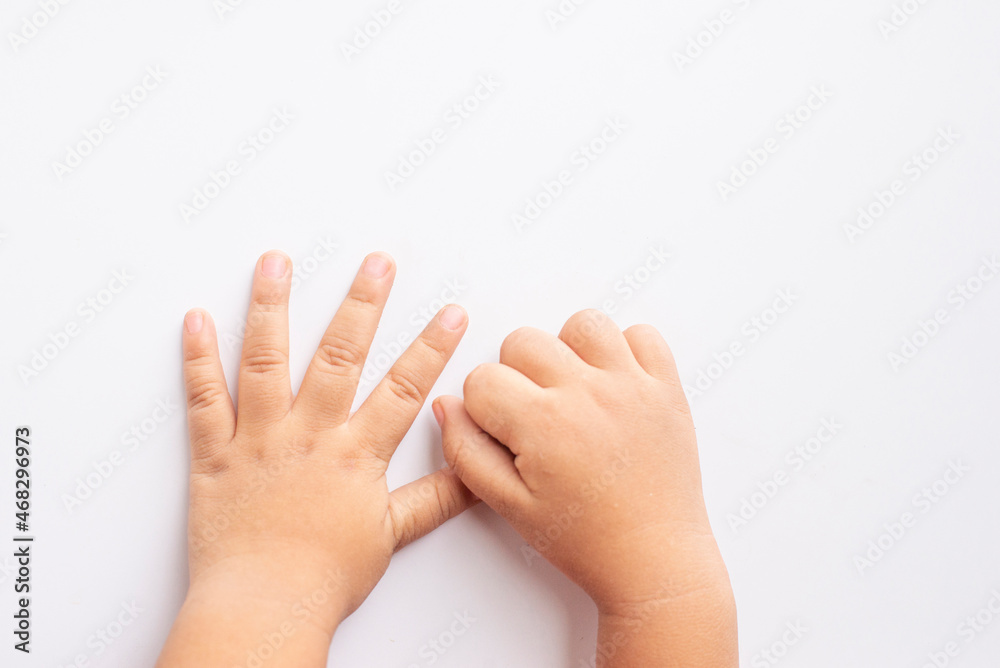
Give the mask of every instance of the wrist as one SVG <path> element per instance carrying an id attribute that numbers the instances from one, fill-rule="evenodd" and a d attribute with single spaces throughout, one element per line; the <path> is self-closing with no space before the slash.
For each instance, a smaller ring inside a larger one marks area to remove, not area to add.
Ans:
<path id="1" fill-rule="evenodd" d="M 599 668 L 623 668 L 635 666 L 657 666 L 665 668 L 737 668 L 739 664 L 736 608 L 730 591 L 709 592 L 703 591 L 696 597 L 649 602 L 644 606 L 637 606 L 624 616 L 615 614 L 599 614 L 598 637 L 593 665 Z"/>
<path id="2" fill-rule="evenodd" d="M 193 582 L 157 664 L 161 668 L 192 666 L 239 666 L 258 665 L 308 667 L 326 666 L 331 641 L 339 621 L 329 600 L 266 586 L 250 586 L 239 578 L 202 578 Z"/>
<path id="3" fill-rule="evenodd" d="M 602 569 L 603 575 L 589 593 L 600 613 L 610 616 L 634 617 L 638 610 L 658 602 L 662 603 L 679 600 L 694 596 L 732 595 L 728 572 L 717 544 L 710 532 L 685 535 L 675 531 L 654 531 L 642 537 L 633 536 L 628 547 L 623 546 L 615 549 L 603 560 L 614 567 Z"/>
<path id="4" fill-rule="evenodd" d="M 633 600 L 599 608 L 598 641 L 593 665 L 599 668 L 614 668 L 641 665 L 654 665 L 666 668 L 692 668 L 697 667 L 736 668 L 739 662 L 738 651 L 736 606 L 729 580 L 716 577 L 700 583 L 690 582 L 679 589 L 674 582 L 672 591 L 665 587 L 662 598 L 651 597 L 645 600 Z"/>
<path id="5" fill-rule="evenodd" d="M 193 575 L 185 601 L 185 607 L 197 610 L 226 607 L 239 617 L 258 617 L 286 635 L 301 629 L 308 629 L 310 634 L 325 637 L 328 645 L 340 623 L 353 611 L 348 581 L 340 568 L 308 568 L 301 563 L 291 570 L 271 566 L 253 559 L 230 559 Z"/>

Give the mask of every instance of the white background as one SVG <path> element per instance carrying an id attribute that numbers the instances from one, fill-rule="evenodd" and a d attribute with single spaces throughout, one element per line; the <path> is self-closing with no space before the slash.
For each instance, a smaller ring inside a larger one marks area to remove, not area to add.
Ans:
<path id="1" fill-rule="evenodd" d="M 248 1 L 222 16 L 210 0 L 145 3 L 71 0 L 26 41 L 11 40 L 40 9 L 33 0 L 9 0 L 0 12 L 0 278 L 10 301 L 3 320 L 0 429 L 8 446 L 19 424 L 33 430 L 33 653 L 27 658 L 12 650 L 12 559 L 1 560 L 2 665 L 65 666 L 82 653 L 94 667 L 151 665 L 184 596 L 187 447 L 184 411 L 179 407 L 132 451 L 121 436 L 153 415 L 158 400 L 182 406 L 178 333 L 187 308 L 205 306 L 218 321 L 226 369 L 232 380 L 254 261 L 269 248 L 282 248 L 309 272 L 293 294 L 292 347 L 298 378 L 364 254 L 381 248 L 395 255 L 400 271 L 375 349 L 417 329 L 411 319 L 458 279 L 472 326 L 434 393 L 456 393 L 475 364 L 495 359 L 504 334 L 524 324 L 556 331 L 571 313 L 612 300 L 619 325 L 650 321 L 670 340 L 690 388 L 704 371 L 716 377 L 694 402 L 710 513 L 738 594 L 743 665 L 774 666 L 759 653 L 775 644 L 782 666 L 920 667 L 953 640 L 960 651 L 949 666 L 994 667 L 1000 654 L 1000 618 L 969 637 L 962 620 L 1000 599 L 998 351 L 1000 280 L 986 281 L 970 302 L 955 293 L 1000 251 L 997 155 L 1000 148 L 1000 4 L 986 0 L 927 0 L 897 31 L 878 28 L 894 13 L 891 0 L 670 2 L 589 0 L 553 27 L 549 1 L 404 0 L 390 24 L 349 60 L 342 49 L 386 2 Z M 593 654 L 596 627 L 590 602 L 544 562 L 525 559 L 519 537 L 482 506 L 400 553 L 370 599 L 337 633 L 330 666 L 425 666 L 421 648 L 466 611 L 477 620 L 434 665 L 472 668 L 579 666 Z M 392 483 L 404 483 L 442 464 L 437 428 L 427 406 L 389 469 Z M 384 176 L 439 126 L 448 139 L 395 191 Z M 242 170 L 205 210 L 185 221 L 179 208 L 234 158 Z M 520 232 L 511 219 L 563 169 L 574 182 Z M 772 137 L 778 150 L 725 202 L 717 186 Z M 240 144 L 266 126 L 276 107 L 295 118 L 253 161 L 243 161 Z M 113 114 L 112 102 L 139 84 L 150 66 L 167 75 L 124 120 Z M 860 236 L 845 229 L 898 178 L 906 191 Z M 13 532 L 13 448 L 1 457 L 0 537 Z M 71 512 L 65 499 L 117 449 L 125 461 Z M 785 457 L 817 433 L 824 418 L 843 426 L 800 471 Z M 459 128 L 446 123 L 446 112 L 476 91 L 481 76 L 500 85 Z M 54 167 L 106 117 L 115 127 L 69 174 Z M 143 612 L 100 657 L 93 637 L 133 601 Z M 627 128 L 582 172 L 577 152 L 615 118 Z M 77 309 L 123 270 L 135 278 L 94 318 Z M 830 96 L 791 137 L 776 125 L 806 102 L 815 86 Z M 960 138 L 914 181 L 911 161 L 949 129 Z M 941 309 L 947 319 L 905 365 L 889 361 Z M 916 519 L 871 566 L 857 561 L 907 511 Z M 913 499 L 943 476 L 952 461 L 970 469 L 932 505 Z M 34 357 L 72 323 L 80 329 L 39 371 L 26 375 Z M 651 245 L 671 254 L 666 268 L 642 272 Z M 783 289 L 795 302 L 775 323 L 766 311 Z M 789 477 L 771 498 L 750 497 L 780 470 Z M 675 59 L 699 34 L 707 48 L 685 66 Z M 746 525 L 730 528 L 745 499 L 761 506 Z M 726 8 L 734 19 L 716 38 L 704 30 Z M 735 341 L 744 346 L 726 370 L 712 366 Z M 807 629 L 791 648 L 781 646 L 787 623 Z M 630 296 L 621 287 L 626 274 L 649 280 Z M 338 246 L 325 262 L 314 259 L 321 240 Z"/>

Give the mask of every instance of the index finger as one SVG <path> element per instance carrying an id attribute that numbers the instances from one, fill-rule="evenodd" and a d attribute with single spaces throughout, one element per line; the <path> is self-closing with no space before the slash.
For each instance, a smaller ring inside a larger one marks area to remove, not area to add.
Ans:
<path id="1" fill-rule="evenodd" d="M 434 384 L 457 347 L 467 328 L 468 320 L 466 312 L 461 307 L 450 305 L 443 308 L 418 337 L 399 358 L 349 421 L 351 429 L 357 429 L 368 442 L 369 450 L 388 463 L 400 441 L 409 429 L 427 398 Z"/>

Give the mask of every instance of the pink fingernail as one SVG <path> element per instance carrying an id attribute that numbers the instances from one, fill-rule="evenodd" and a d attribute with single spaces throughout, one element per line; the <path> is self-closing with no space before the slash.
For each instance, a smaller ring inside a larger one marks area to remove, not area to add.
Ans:
<path id="1" fill-rule="evenodd" d="M 443 427 L 444 418 L 444 414 L 439 402 L 435 401 L 432 405 L 432 410 L 435 418 L 440 427 Z"/>
<path id="2" fill-rule="evenodd" d="M 282 278 L 286 272 L 287 265 L 285 257 L 281 255 L 267 255 L 262 262 L 262 274 L 266 277 L 274 279 Z"/>
<path id="3" fill-rule="evenodd" d="M 203 324 L 203 316 L 201 312 L 190 312 L 185 319 L 185 325 L 186 331 L 190 334 L 195 334 L 201 331 Z"/>
<path id="4" fill-rule="evenodd" d="M 458 329 L 466 322 L 466 312 L 460 307 L 452 305 L 447 307 L 441 312 L 440 319 L 441 324 L 447 329 L 453 331 Z"/>
<path id="5" fill-rule="evenodd" d="M 383 257 L 376 255 L 371 255 L 366 261 L 363 267 L 363 271 L 366 276 L 376 279 L 381 278 L 386 275 L 389 269 L 390 265 Z"/>

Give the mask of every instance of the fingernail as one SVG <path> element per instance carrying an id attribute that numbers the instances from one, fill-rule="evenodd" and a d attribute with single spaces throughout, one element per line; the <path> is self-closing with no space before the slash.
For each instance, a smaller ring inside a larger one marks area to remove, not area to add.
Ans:
<path id="1" fill-rule="evenodd" d="M 285 257 L 281 255 L 267 255 L 262 262 L 262 274 L 266 277 L 274 279 L 282 278 L 286 272 L 287 265 Z"/>
<path id="2" fill-rule="evenodd" d="M 378 255 L 372 255 L 364 262 L 363 271 L 366 276 L 377 279 L 385 276 L 389 269 L 389 263 L 382 257 Z"/>
<path id="3" fill-rule="evenodd" d="M 185 328 L 188 333 L 193 334 L 200 332 L 203 326 L 203 316 L 201 312 L 194 311 L 188 314 L 185 318 Z"/>
<path id="4" fill-rule="evenodd" d="M 447 329 L 453 331 L 458 329 L 466 322 L 466 312 L 460 307 L 452 305 L 447 307 L 441 312 L 440 319 L 441 324 Z"/>
<path id="5" fill-rule="evenodd" d="M 432 410 L 435 418 L 439 425 L 439 427 L 443 427 L 444 418 L 444 414 L 439 402 L 435 400 L 432 404 Z"/>

